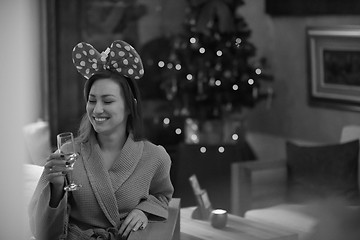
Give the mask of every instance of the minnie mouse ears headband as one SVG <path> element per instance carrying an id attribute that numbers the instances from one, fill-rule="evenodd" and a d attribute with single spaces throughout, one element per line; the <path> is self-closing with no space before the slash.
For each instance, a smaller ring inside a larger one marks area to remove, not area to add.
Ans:
<path id="1" fill-rule="evenodd" d="M 144 68 L 140 56 L 132 46 L 124 41 L 120 40 L 116 40 L 111 44 L 110 48 L 107 48 L 104 52 L 100 53 L 91 45 L 87 43 L 82 42 L 77 44 L 73 49 L 72 54 L 73 63 L 79 73 L 88 79 L 95 74 L 102 71 L 106 70 L 110 70 L 115 71 L 124 76 L 135 80 L 140 79 L 144 74 Z"/>

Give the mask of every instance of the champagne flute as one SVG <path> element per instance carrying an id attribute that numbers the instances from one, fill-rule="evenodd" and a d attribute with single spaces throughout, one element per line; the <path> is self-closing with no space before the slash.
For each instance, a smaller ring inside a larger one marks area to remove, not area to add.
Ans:
<path id="1" fill-rule="evenodd" d="M 64 154 L 66 162 L 66 166 L 69 167 L 73 167 L 78 155 L 75 150 L 75 145 L 74 140 L 73 133 L 69 132 L 65 132 L 57 135 L 57 144 L 59 153 L 60 153 Z M 73 191 L 78 190 L 81 186 L 81 185 L 74 183 L 72 179 L 72 172 L 69 172 L 67 175 L 70 183 L 66 186 L 64 188 L 65 191 Z"/>

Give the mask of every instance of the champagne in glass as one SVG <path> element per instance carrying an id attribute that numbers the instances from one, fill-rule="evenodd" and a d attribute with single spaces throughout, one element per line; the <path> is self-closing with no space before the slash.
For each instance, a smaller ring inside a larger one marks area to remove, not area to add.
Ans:
<path id="1" fill-rule="evenodd" d="M 58 151 L 65 156 L 66 164 L 67 167 L 73 167 L 78 155 L 75 150 L 75 146 L 73 134 L 70 132 L 65 132 L 57 135 L 57 139 Z M 66 191 L 73 191 L 78 190 L 81 186 L 81 185 L 74 183 L 72 179 L 72 172 L 69 172 L 71 173 L 67 173 L 70 184 L 64 187 L 65 192 Z"/>

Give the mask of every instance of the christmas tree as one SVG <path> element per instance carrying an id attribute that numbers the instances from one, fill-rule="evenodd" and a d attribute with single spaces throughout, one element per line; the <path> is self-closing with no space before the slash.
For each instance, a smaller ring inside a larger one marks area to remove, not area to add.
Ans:
<path id="1" fill-rule="evenodd" d="M 162 59 L 154 59 L 154 54 L 147 54 L 153 61 L 145 60 L 145 69 L 148 68 L 152 74 L 157 76 L 158 86 L 164 98 L 173 104 L 174 115 L 188 116 L 201 119 L 220 118 L 227 113 L 239 111 L 244 107 L 252 107 L 269 95 L 269 91 L 261 91 L 261 84 L 262 80 L 271 80 L 271 76 L 265 74 L 262 67 L 266 60 L 254 62 L 253 58 L 256 53 L 256 49 L 249 39 L 251 33 L 243 17 L 237 13 L 238 8 L 245 3 L 241 0 L 189 0 L 182 34 L 177 35 L 170 38 L 160 38 L 150 44 L 158 46 L 161 41 L 162 51 L 157 50 L 157 54 Z M 149 65 L 153 66 L 151 71 Z"/>

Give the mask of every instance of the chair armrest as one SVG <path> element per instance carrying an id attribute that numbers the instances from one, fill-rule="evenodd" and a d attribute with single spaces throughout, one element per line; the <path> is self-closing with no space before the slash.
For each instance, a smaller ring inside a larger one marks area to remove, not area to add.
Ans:
<path id="1" fill-rule="evenodd" d="M 267 207 L 278 204 L 284 201 L 284 199 L 286 188 L 286 183 L 287 173 L 285 160 L 277 161 L 266 161 L 256 160 L 258 161 L 231 163 L 231 212 L 242 217 L 246 211 L 251 209 Z"/>
<path id="2" fill-rule="evenodd" d="M 159 240 L 157 239 L 166 240 L 180 240 L 180 202 L 181 202 L 179 198 L 173 198 L 169 204 L 169 216 L 167 220 L 163 222 L 150 222 L 144 230 L 134 232 L 130 234 L 128 240 Z"/>

